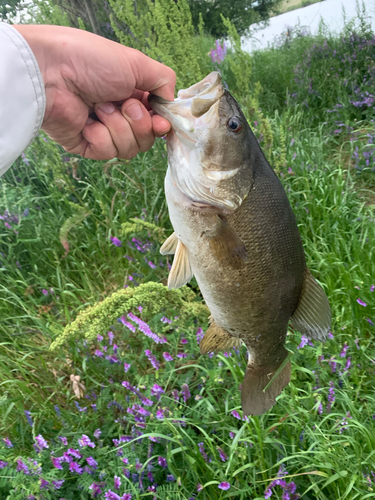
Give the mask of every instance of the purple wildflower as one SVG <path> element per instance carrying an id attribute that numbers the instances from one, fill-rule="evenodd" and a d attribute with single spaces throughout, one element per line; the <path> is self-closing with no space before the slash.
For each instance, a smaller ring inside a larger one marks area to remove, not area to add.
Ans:
<path id="1" fill-rule="evenodd" d="M 87 457 L 86 460 L 89 466 L 94 467 L 92 468 L 97 469 L 97 465 L 98 465 L 96 461 L 93 457 L 89 456 L 91 457 Z"/>
<path id="2" fill-rule="evenodd" d="M 66 446 L 68 443 L 67 444 L 67 439 L 68 438 L 61 436 L 58 438 L 61 440 L 62 444 Z"/>
<path id="3" fill-rule="evenodd" d="M 319 415 L 321 415 L 323 412 L 323 406 L 321 402 L 320 402 L 318 407 L 318 411 L 317 409 Z"/>
<path id="4" fill-rule="evenodd" d="M 9 463 L 2 460 L 0 460 L 0 469 L 2 469 L 6 468 L 9 464 Z"/>
<path id="5" fill-rule="evenodd" d="M 225 490 L 229 490 L 230 488 L 230 484 L 227 482 L 221 482 L 218 486 L 218 488 L 225 491 Z"/>
<path id="6" fill-rule="evenodd" d="M 182 390 L 181 390 L 185 404 L 187 401 L 191 396 L 189 389 L 189 386 L 185 383 L 183 384 L 182 385 Z"/>
<path id="7" fill-rule="evenodd" d="M 62 479 L 60 480 L 52 481 L 52 484 L 55 490 L 56 490 L 61 488 L 65 481 L 66 480 Z"/>
<path id="8" fill-rule="evenodd" d="M 164 316 L 161 318 L 161 322 L 168 324 L 171 324 L 172 322 L 172 320 L 168 319 L 168 318 Z"/>
<path id="9" fill-rule="evenodd" d="M 60 461 L 60 458 L 56 457 L 51 457 L 51 458 L 53 465 L 55 468 L 63 470 L 63 468 Z"/>
<path id="10" fill-rule="evenodd" d="M 128 363 L 124 362 L 124 370 L 126 374 L 129 369 L 130 369 L 131 365 L 132 364 L 126 364 Z"/>
<path id="11" fill-rule="evenodd" d="M 48 290 L 44 289 L 42 289 L 42 293 L 44 296 L 48 296 L 49 293 Z"/>
<path id="12" fill-rule="evenodd" d="M 370 288 L 370 291 L 373 292 L 374 292 L 375 288 L 375 286 L 373 283 Z"/>
<path id="13" fill-rule="evenodd" d="M 199 344 L 203 338 L 204 337 L 204 333 L 201 327 L 197 330 L 196 335 L 197 343 Z"/>
<path id="14" fill-rule="evenodd" d="M 69 470 L 72 472 L 77 472 L 78 474 L 82 474 L 83 470 L 82 468 L 77 462 L 73 461 L 69 463 Z"/>
<path id="15" fill-rule="evenodd" d="M 201 454 L 205 461 L 206 462 L 208 462 L 208 457 L 206 451 L 205 453 L 204 444 L 203 442 L 200 443 L 198 443 L 199 450 Z"/>
<path id="16" fill-rule="evenodd" d="M 41 450 L 45 448 L 49 448 L 49 447 L 46 440 L 45 440 L 41 434 L 39 434 L 35 439 L 36 442 L 38 446 Z"/>
<path id="17" fill-rule="evenodd" d="M 329 339 L 333 339 L 334 337 L 331 331 L 328 332 L 328 337 Z"/>
<path id="18" fill-rule="evenodd" d="M 131 500 L 132 496 L 131 494 L 124 494 L 121 499 L 122 500 Z"/>
<path id="19" fill-rule="evenodd" d="M 110 345 L 112 345 L 114 337 L 114 335 L 112 331 L 109 331 L 108 334 L 109 341 Z"/>
<path id="20" fill-rule="evenodd" d="M 68 450 L 68 454 L 69 454 L 74 457 L 78 459 L 82 458 L 82 454 L 77 450 L 73 448 L 69 448 Z"/>
<path id="21" fill-rule="evenodd" d="M 333 381 L 330 381 L 329 383 L 330 389 L 329 387 L 328 399 L 327 412 L 330 412 L 332 405 L 335 400 L 335 396 L 334 385 Z"/>
<path id="22" fill-rule="evenodd" d="M 178 352 L 177 357 L 183 359 L 181 358 L 185 358 L 189 355 L 186 353 L 179 353 Z"/>
<path id="23" fill-rule="evenodd" d="M 31 412 L 27 410 L 24 410 L 24 411 L 27 421 L 32 428 L 33 426 L 33 422 L 31 416 Z"/>
<path id="24" fill-rule="evenodd" d="M 157 267 L 155 264 L 150 261 L 148 261 L 148 265 L 149 265 L 151 269 L 156 269 Z"/>
<path id="25" fill-rule="evenodd" d="M 345 357 L 347 352 L 349 348 L 348 344 L 347 343 L 346 341 L 343 346 L 342 350 L 340 354 L 340 357 Z"/>
<path id="26" fill-rule="evenodd" d="M 147 336 L 152 339 L 155 343 L 165 343 L 164 339 L 160 338 L 157 334 L 153 333 L 147 323 L 146 323 L 132 313 L 128 313 L 128 318 L 138 324 L 138 328 Z"/>
<path id="27" fill-rule="evenodd" d="M 46 480 L 42 478 L 40 478 L 40 489 L 48 489 L 48 487 L 50 483 Z"/>
<path id="28" fill-rule="evenodd" d="M 101 486 L 102 488 L 102 484 L 98 483 L 92 483 L 89 488 L 89 489 L 93 491 L 93 496 L 94 498 L 98 496 L 98 495 L 102 493 Z"/>
<path id="29" fill-rule="evenodd" d="M 308 338 L 303 335 L 301 337 L 301 342 L 298 346 L 297 349 L 301 349 L 302 348 L 306 346 L 304 345 L 307 345 L 309 341 Z"/>
<path id="30" fill-rule="evenodd" d="M 103 340 L 103 336 L 98 334 L 97 337 L 97 341 L 100 342 Z"/>
<path id="31" fill-rule="evenodd" d="M 235 435 L 235 433 L 231 431 L 229 433 L 230 438 L 233 439 L 234 439 Z"/>
<path id="32" fill-rule="evenodd" d="M 101 433 L 102 433 L 100 429 L 96 429 L 93 434 L 95 438 L 99 439 L 101 435 Z"/>
<path id="33" fill-rule="evenodd" d="M 120 489 L 121 483 L 121 481 L 120 477 L 116 476 L 114 476 L 114 486 L 116 489 Z"/>
<path id="34" fill-rule="evenodd" d="M 17 459 L 17 469 L 16 467 L 17 472 L 24 472 L 24 474 L 29 474 L 29 470 L 28 466 L 24 463 L 22 459 Z"/>
<path id="35" fill-rule="evenodd" d="M 197 492 L 199 492 L 203 490 L 203 486 L 199 483 L 197 485 Z"/>
<path id="36" fill-rule="evenodd" d="M 159 370 L 160 366 L 160 364 L 157 359 L 155 355 L 152 354 L 150 350 L 146 349 L 148 350 L 145 350 L 145 354 L 151 363 L 155 370 Z"/>
<path id="37" fill-rule="evenodd" d="M 220 459 L 224 462 L 228 460 L 228 456 L 226 454 L 223 450 L 222 448 L 218 447 L 219 455 L 220 455 Z"/>
<path id="38" fill-rule="evenodd" d="M 104 356 L 103 352 L 98 349 L 96 349 L 94 353 L 95 356 L 98 357 L 104 357 Z"/>
<path id="39" fill-rule="evenodd" d="M 119 247 L 123 246 L 122 245 L 122 243 L 118 238 L 114 237 L 110 237 L 111 242 L 116 246 Z"/>
<path id="40" fill-rule="evenodd" d="M 151 395 L 154 396 L 161 396 L 159 395 L 164 394 L 164 390 L 158 384 L 154 384 L 154 385 L 151 389 Z"/>
<path id="41" fill-rule="evenodd" d="M 107 490 L 109 491 L 105 493 L 105 499 L 112 500 L 121 500 L 121 497 L 117 494 L 116 493 L 111 491 L 112 490 Z"/>
<path id="42" fill-rule="evenodd" d="M 7 438 L 3 438 L 4 443 L 7 448 L 13 448 L 13 445 L 11 440 Z"/>
<path id="43" fill-rule="evenodd" d="M 166 478 L 167 481 L 172 482 L 176 480 L 174 476 L 172 474 L 168 474 Z"/>
<path id="44" fill-rule="evenodd" d="M 369 318 L 366 318 L 366 319 L 369 323 L 370 325 L 374 326 L 374 325 L 373 321 Z"/>
<path id="45" fill-rule="evenodd" d="M 79 439 L 78 442 L 81 447 L 85 447 L 87 446 L 91 448 L 95 448 L 95 444 L 92 442 L 88 436 L 83 434 L 82 436 L 83 437 Z"/>
<path id="46" fill-rule="evenodd" d="M 167 352 L 163 352 L 163 356 L 166 361 L 173 361 L 174 358 Z"/>
<path id="47" fill-rule="evenodd" d="M 158 463 L 162 468 L 167 469 L 168 465 L 167 464 L 167 460 L 163 457 L 159 456 L 158 459 Z"/>
<path id="48" fill-rule="evenodd" d="M 364 307 L 367 307 L 367 304 L 359 298 L 357 299 L 357 303 Z"/>

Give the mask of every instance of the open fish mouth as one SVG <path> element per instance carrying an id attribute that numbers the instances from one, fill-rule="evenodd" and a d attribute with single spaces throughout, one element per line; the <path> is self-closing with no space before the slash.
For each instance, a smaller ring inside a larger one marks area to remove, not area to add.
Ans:
<path id="1" fill-rule="evenodd" d="M 208 126 L 212 120 L 212 114 L 208 112 L 212 109 L 214 104 L 220 100 L 224 92 L 220 73 L 216 72 L 211 72 L 207 77 L 187 89 L 179 90 L 177 98 L 173 101 L 168 101 L 156 95 L 149 95 L 149 102 L 151 107 L 156 113 L 165 118 L 170 122 L 174 131 L 186 139 L 196 141 L 197 130 Z"/>

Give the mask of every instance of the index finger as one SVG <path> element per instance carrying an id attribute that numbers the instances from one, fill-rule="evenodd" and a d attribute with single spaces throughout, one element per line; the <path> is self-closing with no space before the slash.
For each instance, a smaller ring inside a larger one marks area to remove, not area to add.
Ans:
<path id="1" fill-rule="evenodd" d="M 169 67 L 154 60 L 137 50 L 128 48 L 127 61 L 130 65 L 135 79 L 135 83 L 134 87 L 137 89 L 150 92 L 171 101 L 174 100 L 174 93 L 176 81 L 176 76 L 174 71 Z"/>

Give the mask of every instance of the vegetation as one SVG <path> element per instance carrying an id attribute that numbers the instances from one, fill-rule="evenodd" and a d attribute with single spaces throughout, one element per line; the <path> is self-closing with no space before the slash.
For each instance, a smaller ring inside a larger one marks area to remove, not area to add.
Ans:
<path id="1" fill-rule="evenodd" d="M 297 218 L 310 269 L 325 288 L 333 310 L 332 333 L 326 343 L 313 345 L 296 332 L 289 332 L 286 345 L 292 352 L 292 380 L 269 413 L 251 419 L 242 416 L 239 390 L 246 363 L 246 349 L 208 356 L 199 355 L 199 343 L 208 323 L 208 311 L 194 281 L 178 291 L 165 289 L 171 259 L 159 256 L 160 243 L 171 233 L 163 187 L 167 161 L 165 143 L 161 138 L 151 150 L 130 161 L 96 162 L 68 155 L 42 133 L 0 181 L 0 296 L 1 326 L 0 357 L 0 497 L 8 500 L 41 499 L 213 499 L 372 499 L 375 479 L 374 388 L 375 279 L 374 112 L 371 83 L 375 69 L 373 37 L 362 11 L 356 24 L 350 23 L 338 38 L 323 31 L 314 37 L 295 32 L 274 48 L 248 55 L 242 53 L 231 26 L 232 50 L 207 38 L 196 44 L 197 66 L 202 74 L 218 68 L 240 102 L 260 143 L 284 185 Z M 178 69 L 180 85 L 193 78 L 180 62 L 183 52 L 160 51 L 159 57 Z M 157 29 L 172 29 L 163 17 Z M 173 7 L 189 15 L 181 3 Z"/>

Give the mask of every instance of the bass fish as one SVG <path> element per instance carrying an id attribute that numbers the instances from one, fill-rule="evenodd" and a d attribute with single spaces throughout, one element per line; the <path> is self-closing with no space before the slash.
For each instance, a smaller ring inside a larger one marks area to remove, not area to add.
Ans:
<path id="1" fill-rule="evenodd" d="M 168 288 L 178 288 L 189 282 L 194 275 L 210 312 L 210 325 L 199 346 L 202 354 L 246 345 L 249 355 L 241 392 L 242 409 L 246 415 L 261 415 L 276 403 L 275 399 L 290 381 L 291 367 L 285 343 L 289 320 L 294 328 L 310 339 L 324 341 L 330 328 L 331 314 L 327 297 L 306 266 L 304 251 L 295 218 L 283 187 L 264 155 L 238 103 L 224 87 L 219 72 L 213 72 L 200 82 L 178 93 L 178 98 L 171 102 L 153 95 L 149 98 L 152 109 L 171 123 L 172 128 L 167 136 L 168 168 L 165 180 L 165 190 L 169 213 L 174 232 L 163 244 L 160 251 L 163 255 L 175 254 L 168 280 Z"/>

